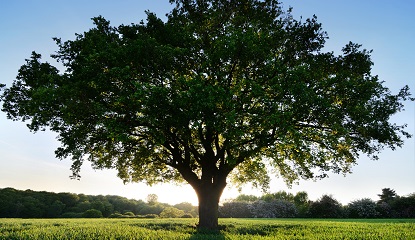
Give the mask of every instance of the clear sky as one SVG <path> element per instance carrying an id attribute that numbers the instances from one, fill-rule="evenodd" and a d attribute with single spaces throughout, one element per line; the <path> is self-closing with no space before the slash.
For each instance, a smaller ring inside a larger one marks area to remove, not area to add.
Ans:
<path id="1" fill-rule="evenodd" d="M 286 8 L 292 5 L 296 19 L 301 16 L 305 19 L 315 14 L 330 38 L 327 42 L 325 50 L 339 53 L 342 47 L 350 41 L 362 44 L 365 49 L 373 49 L 372 59 L 375 63 L 372 73 L 380 78 L 394 93 L 407 84 L 415 94 L 415 23 L 413 15 L 415 11 L 415 1 L 409 0 L 354 0 L 344 1 L 322 0 L 288 0 L 283 2 Z M 34 50 L 43 55 L 44 59 L 50 61 L 48 56 L 58 50 L 51 37 L 60 37 L 64 40 L 74 39 L 74 34 L 86 31 L 92 27 L 91 17 L 102 15 L 114 25 L 136 23 L 145 18 L 144 10 L 151 10 L 162 18 L 172 7 L 167 0 L 122 0 L 118 1 L 100 0 L 75 0 L 67 1 L 45 0 L 39 1 L 20 0 L 16 1 L 0 1 L 0 82 L 10 86 L 16 75 L 19 68 Z M 54 151 L 59 145 L 55 133 L 48 132 L 30 133 L 24 123 L 7 120 L 5 114 L 0 111 L 0 188 L 9 187 L 24 190 L 29 189 L 41 191 L 84 193 L 93 195 L 104 194 L 117 195 L 144 200 L 149 193 L 156 193 L 159 197 L 159 201 L 173 204 L 186 201 L 196 204 L 197 198 L 191 187 L 186 185 L 176 186 L 169 184 L 158 185 L 151 188 L 137 183 L 124 185 L 116 176 L 116 172 L 108 170 L 92 170 L 87 164 L 82 168 L 80 181 L 69 179 L 71 160 L 60 161 L 54 157 Z M 329 178 L 315 182 L 311 181 L 303 181 L 289 189 L 281 179 L 273 179 L 270 192 L 282 190 L 290 192 L 307 191 L 311 200 L 315 200 L 325 194 L 331 194 L 344 205 L 359 198 L 371 198 L 376 200 L 382 188 L 392 188 L 400 195 L 406 195 L 415 192 L 415 147 L 414 138 L 405 141 L 404 147 L 393 151 L 387 149 L 381 153 L 379 161 L 372 161 L 364 157 L 360 158 L 352 173 L 346 176 L 331 174 Z M 395 116 L 390 120 L 400 124 L 407 123 L 409 132 L 415 134 L 415 102 L 407 102 L 405 111 Z M 235 197 L 239 194 L 233 187 L 227 187 L 223 193 L 222 200 Z M 262 193 L 247 186 L 241 193 L 258 195 Z"/>

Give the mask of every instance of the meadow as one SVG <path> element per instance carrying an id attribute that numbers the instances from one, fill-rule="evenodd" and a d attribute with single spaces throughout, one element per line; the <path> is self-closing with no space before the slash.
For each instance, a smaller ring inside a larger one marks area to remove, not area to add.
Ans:
<path id="1" fill-rule="evenodd" d="M 0 219 L 0 239 L 150 239 L 251 239 L 409 239 L 415 239 L 415 219 L 383 219 L 361 220 L 345 219 L 340 220 L 292 219 L 220 219 L 221 229 L 219 233 L 207 232 L 197 232 L 196 227 L 197 219 L 132 219 Z"/>

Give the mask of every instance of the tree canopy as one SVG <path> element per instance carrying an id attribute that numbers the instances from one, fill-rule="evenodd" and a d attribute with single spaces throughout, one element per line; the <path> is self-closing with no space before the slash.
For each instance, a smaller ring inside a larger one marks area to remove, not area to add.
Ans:
<path id="1" fill-rule="evenodd" d="M 290 184 L 300 179 L 326 178 L 327 172 L 349 173 L 361 153 L 376 159 L 377 153 L 385 147 L 394 149 L 403 145 L 403 137 L 410 137 L 404 127 L 389 122 L 390 116 L 403 110 L 403 101 L 410 99 L 409 87 L 405 86 L 395 95 L 375 76 L 371 75 L 371 52 L 352 42 L 344 46 L 342 55 L 322 51 L 327 37 L 316 17 L 298 21 L 275 0 L 170 0 L 175 6 L 164 22 L 152 12 L 147 12 L 147 20 L 137 24 L 113 26 L 102 16 L 93 18 L 95 27 L 66 41 L 54 37 L 58 50 L 52 57 L 65 66 L 63 71 L 49 63 L 41 61 L 41 55 L 35 52 L 20 69 L 16 81 L 2 93 L 3 108 L 9 119 L 27 121 L 30 130 L 35 131 L 46 129 L 56 132 L 62 145 L 55 151 L 58 158 L 72 158 L 73 177 L 78 178 L 81 165 L 86 160 L 91 162 L 95 168 L 115 168 L 124 181 L 143 181 L 149 184 L 168 181 L 185 181 L 192 185 L 199 197 L 199 208 L 213 194 L 218 200 L 230 174 L 233 183 L 251 182 L 256 186 L 267 189 L 270 170 Z"/>

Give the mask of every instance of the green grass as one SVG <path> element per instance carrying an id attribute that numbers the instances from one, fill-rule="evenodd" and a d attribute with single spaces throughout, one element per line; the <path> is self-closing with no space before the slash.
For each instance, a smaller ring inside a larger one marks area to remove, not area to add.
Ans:
<path id="1" fill-rule="evenodd" d="M 197 232 L 195 226 L 198 219 L 0 219 L 0 239 L 409 239 L 415 239 L 415 219 L 381 219 L 363 220 L 346 219 L 336 220 L 296 219 L 220 219 L 221 230 L 219 233 Z"/>

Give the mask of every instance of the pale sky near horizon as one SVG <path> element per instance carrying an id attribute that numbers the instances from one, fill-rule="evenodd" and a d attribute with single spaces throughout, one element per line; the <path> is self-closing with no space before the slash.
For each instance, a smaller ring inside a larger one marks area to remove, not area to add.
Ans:
<path id="1" fill-rule="evenodd" d="M 285 8 L 294 7 L 294 17 L 308 18 L 315 14 L 329 36 L 325 50 L 340 53 L 341 48 L 350 41 L 362 44 L 365 49 L 373 49 L 372 58 L 374 64 L 372 74 L 377 75 L 394 94 L 405 85 L 409 85 L 411 92 L 415 94 L 415 23 L 414 19 L 415 1 L 409 0 L 354 0 L 344 1 L 322 0 L 288 0 L 283 2 Z M 102 15 L 114 25 L 136 23 L 145 18 L 144 10 L 150 10 L 162 17 L 173 8 L 167 0 L 156 0 L 152 1 L 136 0 L 111 1 L 107 0 L 78 0 L 68 1 L 46 0 L 39 1 L 18 0 L 14 1 L 0 1 L 0 82 L 10 86 L 16 75 L 19 68 L 34 50 L 42 55 L 45 61 L 51 61 L 48 56 L 58 50 L 51 37 L 60 37 L 64 40 L 74 39 L 74 34 L 86 31 L 92 27 L 91 17 Z M 82 168 L 80 181 L 69 179 L 71 160 L 60 161 L 54 157 L 54 151 L 59 145 L 55 133 L 48 132 L 30 133 L 24 123 L 7 120 L 4 113 L 0 111 L 0 188 L 10 187 L 22 190 L 29 189 L 41 191 L 83 193 L 93 195 L 117 195 L 144 200 L 149 193 L 156 193 L 159 197 L 159 201 L 173 204 L 183 202 L 197 203 L 197 198 L 192 188 L 188 185 L 176 186 L 169 184 L 158 185 L 151 188 L 137 183 L 124 185 L 113 170 L 92 170 L 87 164 Z M 294 193 L 301 191 L 308 192 L 310 199 L 315 200 L 325 194 L 330 194 L 344 204 L 363 198 L 370 198 L 377 200 L 382 188 L 392 188 L 400 195 L 406 195 L 415 192 L 415 146 L 414 137 L 405 141 L 405 145 L 395 151 L 386 149 L 379 155 L 380 161 L 371 161 L 362 155 L 352 173 L 345 176 L 332 174 L 329 178 L 315 182 L 311 181 L 303 181 L 289 189 L 281 179 L 274 179 L 271 185 L 270 193 L 282 190 Z M 415 102 L 405 102 L 406 111 L 397 114 L 390 120 L 400 125 L 404 123 L 408 124 L 407 131 L 415 136 Z M 231 185 L 223 193 L 221 201 L 235 197 L 239 194 Z M 251 189 L 248 184 L 240 193 L 260 195 L 260 191 Z"/>

